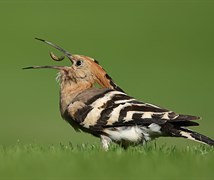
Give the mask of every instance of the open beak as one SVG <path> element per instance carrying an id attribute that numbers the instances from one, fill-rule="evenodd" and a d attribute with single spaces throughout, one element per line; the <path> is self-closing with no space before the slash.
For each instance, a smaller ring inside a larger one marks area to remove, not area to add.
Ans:
<path id="1" fill-rule="evenodd" d="M 39 38 L 35 38 L 35 39 L 43 42 L 55 48 L 60 51 L 73 63 L 74 63 L 74 61 L 72 57 L 72 54 L 62 48 L 61 47 L 50 42 Z M 22 69 L 34 69 L 47 68 L 52 69 L 65 70 L 65 66 L 34 66 L 30 67 L 26 67 Z M 60 61 L 64 59 L 64 56 L 58 57 L 51 52 L 50 54 L 51 58 L 55 61 Z"/>

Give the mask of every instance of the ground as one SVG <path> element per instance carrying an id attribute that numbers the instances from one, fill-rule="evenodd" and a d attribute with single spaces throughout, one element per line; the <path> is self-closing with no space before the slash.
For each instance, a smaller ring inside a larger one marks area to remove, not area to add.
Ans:
<path id="1" fill-rule="evenodd" d="M 158 146 L 154 143 L 141 147 L 129 148 L 128 150 L 124 150 L 115 145 L 111 146 L 109 152 L 104 152 L 99 145 L 87 145 L 85 144 L 74 146 L 70 143 L 66 145 L 60 144 L 58 145 L 42 146 L 34 144 L 30 144 L 26 145 L 17 143 L 16 145 L 10 146 L 0 146 L 0 179 L 94 179 L 159 179 L 174 179 L 172 180 L 181 179 L 213 179 L 214 155 L 214 149 L 206 146 L 196 146 L 180 148 L 180 149 L 173 146 L 161 145 L 163 146 Z"/>

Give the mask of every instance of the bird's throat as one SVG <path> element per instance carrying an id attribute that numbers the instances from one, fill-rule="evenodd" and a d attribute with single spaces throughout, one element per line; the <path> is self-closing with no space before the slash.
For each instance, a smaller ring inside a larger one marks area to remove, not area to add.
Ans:
<path id="1" fill-rule="evenodd" d="M 83 82 L 79 83 L 72 82 L 68 83 L 61 83 L 60 86 L 60 106 L 61 114 L 63 115 L 69 104 L 71 104 L 74 98 L 85 90 L 90 88 L 93 87 L 93 84 L 89 82 Z"/>

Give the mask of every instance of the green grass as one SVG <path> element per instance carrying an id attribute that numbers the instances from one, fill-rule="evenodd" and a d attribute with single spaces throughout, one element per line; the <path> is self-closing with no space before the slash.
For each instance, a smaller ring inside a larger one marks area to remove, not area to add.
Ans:
<path id="1" fill-rule="evenodd" d="M 155 143 L 140 147 L 134 147 L 130 148 L 126 151 L 115 145 L 112 146 L 108 152 L 104 152 L 99 145 L 88 145 L 84 144 L 75 146 L 71 144 L 65 145 L 61 144 L 57 145 L 44 146 L 33 144 L 24 145 L 19 143 L 13 146 L 0 146 L 0 179 L 189 179 L 213 179 L 214 155 L 214 149 L 206 146 L 196 146 L 180 148 L 180 149 L 173 146 L 162 145 L 158 147 Z"/>

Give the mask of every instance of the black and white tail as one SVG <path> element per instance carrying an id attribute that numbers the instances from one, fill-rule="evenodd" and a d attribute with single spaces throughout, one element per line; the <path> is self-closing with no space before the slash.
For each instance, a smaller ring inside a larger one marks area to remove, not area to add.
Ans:
<path id="1" fill-rule="evenodd" d="M 173 136 L 180 137 L 182 137 L 195 141 L 205 144 L 212 146 L 214 146 L 214 140 L 213 140 L 210 138 L 197 132 L 191 130 L 186 128 L 180 127 L 178 129 L 174 129 L 173 134 L 172 132 Z"/>

